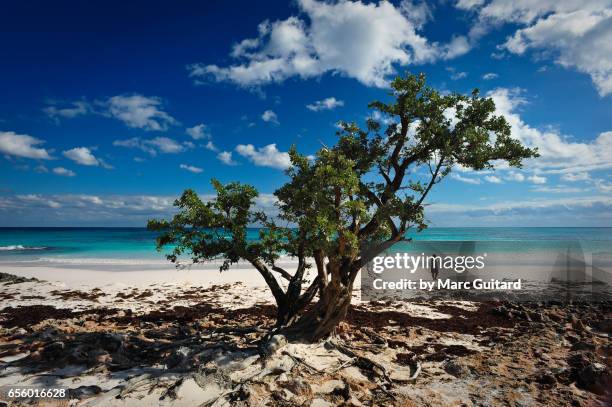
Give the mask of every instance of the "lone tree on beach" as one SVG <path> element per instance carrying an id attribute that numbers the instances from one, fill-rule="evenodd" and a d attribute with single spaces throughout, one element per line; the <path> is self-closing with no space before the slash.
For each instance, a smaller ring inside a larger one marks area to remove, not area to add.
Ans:
<path id="1" fill-rule="evenodd" d="M 241 260 L 250 262 L 266 281 L 277 303 L 277 330 L 293 337 L 314 341 L 327 337 L 345 317 L 350 306 L 353 283 L 360 269 L 374 256 L 394 243 L 404 240 L 408 229 L 423 230 L 427 226 L 424 214 L 425 200 L 431 189 L 450 173 L 454 166 L 463 166 L 476 171 L 492 168 L 496 160 L 502 160 L 515 167 L 520 167 L 523 159 L 537 156 L 537 152 L 524 146 L 511 135 L 510 126 L 504 117 L 496 115 L 494 102 L 489 98 L 482 98 L 476 89 L 470 95 L 452 94 L 444 95 L 426 85 L 424 75 L 408 75 L 391 81 L 392 103 L 373 101 L 368 107 L 380 113 L 386 128 L 379 120 L 369 119 L 365 129 L 354 123 L 341 122 L 337 145 L 320 149 L 314 158 L 309 158 L 290 148 L 291 166 L 286 172 L 290 180 L 275 192 L 279 214 L 273 217 L 255 209 L 255 200 L 258 194 L 254 187 L 235 182 L 224 185 L 213 179 L 216 196 L 211 200 L 203 202 L 193 190 L 186 190 L 176 202 L 178 213 L 170 220 L 150 220 L 147 227 L 161 233 L 157 239 L 158 248 L 174 245 L 167 259 L 176 263 L 182 255 L 189 255 L 194 263 L 223 258 L 222 271 Z M 296 270 L 285 270 L 276 264 L 281 254 L 290 255 L 298 259 Z M 262 225 L 258 241 L 247 239 L 247 227 L 254 224 Z M 308 268 L 316 268 L 316 277 L 310 284 L 304 279 Z M 287 279 L 286 290 L 278 280 Z M 318 301 L 308 307 L 318 293 Z"/>

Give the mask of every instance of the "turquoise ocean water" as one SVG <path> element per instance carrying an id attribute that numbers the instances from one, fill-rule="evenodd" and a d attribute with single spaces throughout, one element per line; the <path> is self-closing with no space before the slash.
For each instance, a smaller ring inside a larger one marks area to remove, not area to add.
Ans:
<path id="1" fill-rule="evenodd" d="M 155 233 L 139 228 L 0 228 L 0 263 L 33 262 L 56 262 L 69 261 L 75 263 L 96 260 L 100 261 L 134 263 L 150 261 L 165 261 L 162 254 L 155 250 Z M 398 244 L 393 250 L 404 250 L 412 252 L 431 251 L 432 247 L 444 251 L 446 247 L 459 247 L 467 241 L 482 251 L 493 253 L 553 253 L 576 247 L 587 252 L 612 252 L 612 228 L 431 228 L 419 233 L 411 233 L 412 242 Z M 258 228 L 251 228 L 248 235 L 252 239 L 257 239 L 259 232 Z"/>

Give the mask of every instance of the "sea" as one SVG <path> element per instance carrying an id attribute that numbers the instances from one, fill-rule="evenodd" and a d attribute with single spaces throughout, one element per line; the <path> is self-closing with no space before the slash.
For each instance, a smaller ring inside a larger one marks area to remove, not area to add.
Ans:
<path id="1" fill-rule="evenodd" d="M 0 263 L 10 262 L 90 264 L 94 263 L 141 264 L 166 261 L 163 252 L 157 252 L 155 245 L 156 233 L 143 228 L 64 227 L 48 228 L 29 227 L 25 228 L 5 227 L 0 229 Z M 421 232 L 409 232 L 406 237 L 411 240 L 396 244 L 392 250 L 422 253 L 468 250 L 485 253 L 504 253 L 526 257 L 533 255 L 562 252 L 568 250 L 580 250 L 586 253 L 612 252 L 612 228 L 536 227 L 470 227 L 468 228 L 429 228 Z M 249 228 L 247 235 L 248 240 L 258 240 L 260 230 L 256 228 Z"/>
<path id="2" fill-rule="evenodd" d="M 407 235 L 405 240 L 385 250 L 381 255 L 386 256 L 408 253 L 414 256 L 480 256 L 485 259 L 486 267 L 482 270 L 471 273 L 471 278 L 493 278 L 506 281 L 528 280 L 540 293 L 542 287 L 549 287 L 552 282 L 605 283 L 606 295 L 610 295 L 609 289 L 612 285 L 612 228 L 585 228 L 561 227 L 551 228 L 529 227 L 471 227 L 467 228 L 430 228 L 418 233 L 412 232 Z M 19 267 L 48 267 L 76 272 L 83 270 L 133 271 L 160 269 L 169 269 L 175 266 L 165 258 L 166 252 L 156 250 L 155 242 L 157 233 L 143 228 L 82 228 L 0 228 L 0 271 L 13 272 Z M 222 259 L 199 265 L 189 264 L 189 258 L 183 258 L 180 266 L 207 269 L 218 269 Z M 441 269 L 440 278 L 466 278 L 466 273 L 457 274 L 455 270 Z M 430 268 L 424 265 L 409 277 L 414 278 L 429 278 Z M 282 256 L 276 264 L 289 267 L 298 261 L 288 256 Z M 256 241 L 261 233 L 259 228 L 249 228 L 247 236 L 249 240 Z M 369 277 L 371 270 L 366 266 L 367 273 L 362 273 L 361 287 L 367 286 Z M 239 263 L 231 267 L 255 270 L 248 263 Z M 406 277 L 404 271 L 398 270 L 397 277 Z M 388 272 L 386 277 L 393 278 L 394 273 Z M 552 297 L 560 295 L 555 291 Z"/>

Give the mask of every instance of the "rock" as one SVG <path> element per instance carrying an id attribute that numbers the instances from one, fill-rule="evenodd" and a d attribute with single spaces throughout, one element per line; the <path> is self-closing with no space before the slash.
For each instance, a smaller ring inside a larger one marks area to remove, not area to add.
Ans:
<path id="1" fill-rule="evenodd" d="M 274 335 L 266 344 L 264 348 L 264 353 L 269 356 L 272 355 L 287 344 L 287 340 L 285 336 L 283 335 L 277 334 L 279 335 Z"/>
<path id="2" fill-rule="evenodd" d="M 10 340 L 18 339 L 24 336 L 28 333 L 26 329 L 20 327 L 13 330 L 10 330 L 8 333 L 11 335 L 9 339 Z"/>
<path id="3" fill-rule="evenodd" d="M 391 370 L 389 374 L 390 379 L 394 381 L 401 382 L 407 382 L 415 380 L 418 375 L 420 368 L 416 362 L 414 365 L 414 370 L 407 366 Z"/>
<path id="4" fill-rule="evenodd" d="M 114 352 L 120 349 L 123 343 L 123 339 L 121 335 L 117 334 L 100 334 L 97 338 L 100 347 L 110 352 Z"/>
<path id="5" fill-rule="evenodd" d="M 86 398 L 91 397 L 98 394 L 102 391 L 100 387 L 95 385 L 90 385 L 88 386 L 81 386 L 75 389 L 70 389 L 69 394 L 71 399 L 82 399 Z"/>
<path id="6" fill-rule="evenodd" d="M 94 364 L 101 364 L 99 363 L 106 364 L 112 362 L 112 358 L 111 355 L 107 352 L 103 351 L 100 351 L 96 352 L 92 352 L 89 356 L 88 354 L 90 361 Z"/>
<path id="7" fill-rule="evenodd" d="M 572 345 L 571 350 L 576 351 L 584 350 L 588 350 L 592 351 L 595 350 L 595 346 L 593 343 L 589 343 L 584 341 L 578 341 Z"/>
<path id="8" fill-rule="evenodd" d="M 548 311 L 548 317 L 552 320 L 556 322 L 561 322 L 565 319 L 564 318 L 560 311 L 555 309 L 552 309 Z"/>
<path id="9" fill-rule="evenodd" d="M 603 394 L 607 388 L 610 380 L 609 374 L 605 365 L 601 363 L 595 362 L 596 363 L 591 363 L 578 372 L 577 381 L 580 386 L 588 390 L 596 393 Z"/>
<path id="10" fill-rule="evenodd" d="M 541 384 L 550 386 L 555 385 L 557 381 L 555 377 L 552 373 L 548 372 L 543 373 L 538 379 L 538 382 Z"/>
<path id="11" fill-rule="evenodd" d="M 42 353 L 43 357 L 48 359 L 55 358 L 60 358 L 65 348 L 65 346 L 64 342 L 60 341 L 56 341 L 50 343 L 44 347 L 41 353 Z"/>
<path id="12" fill-rule="evenodd" d="M 566 333 L 565 337 L 569 342 L 573 344 L 579 342 L 580 340 L 580 338 L 575 334 L 571 332 L 567 332 L 569 333 Z"/>
<path id="13" fill-rule="evenodd" d="M 577 316 L 572 315 L 571 320 L 571 324 L 573 329 L 577 332 L 581 332 L 585 330 L 586 330 L 586 328 L 582 321 L 576 317 Z"/>
<path id="14" fill-rule="evenodd" d="M 289 380 L 283 383 L 278 383 L 283 387 L 295 394 L 300 396 L 309 395 L 312 393 L 311 387 L 307 381 L 300 377 L 299 377 Z"/>
<path id="15" fill-rule="evenodd" d="M 607 318 L 601 320 L 597 322 L 597 329 L 603 332 L 610 333 L 612 333 L 612 318 Z"/>
<path id="16" fill-rule="evenodd" d="M 551 369 L 551 372 L 559 383 L 566 384 L 566 385 L 570 383 L 571 382 L 570 377 L 570 370 L 566 368 L 562 367 L 557 367 L 559 368 L 555 368 Z"/>
<path id="17" fill-rule="evenodd" d="M 470 371 L 468 367 L 461 363 L 455 360 L 448 360 L 443 363 L 443 369 L 449 374 L 458 378 L 464 378 L 470 375 Z"/>
<path id="18" fill-rule="evenodd" d="M 341 380 L 329 380 L 319 384 L 315 384 L 311 385 L 313 393 L 318 394 L 329 394 L 333 392 L 338 389 L 342 389 L 345 387 L 345 383 Z"/>
<path id="19" fill-rule="evenodd" d="M 180 347 L 174 350 L 168 357 L 165 362 L 167 368 L 170 369 L 179 365 L 183 363 L 188 357 L 190 353 L 190 349 L 186 347 Z"/>
<path id="20" fill-rule="evenodd" d="M 289 372 L 292 370 L 296 363 L 291 357 L 287 355 L 283 355 L 282 357 L 277 357 L 266 361 L 266 368 L 267 374 L 271 374 L 278 375 Z"/>
<path id="21" fill-rule="evenodd" d="M 319 398 L 318 398 L 311 401 L 310 407 L 332 407 L 333 405 L 332 403 L 328 402 L 323 399 Z"/>

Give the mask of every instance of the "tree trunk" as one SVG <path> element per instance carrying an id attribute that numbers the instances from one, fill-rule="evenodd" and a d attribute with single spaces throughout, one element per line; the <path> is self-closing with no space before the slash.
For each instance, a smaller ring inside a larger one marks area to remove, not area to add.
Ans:
<path id="1" fill-rule="evenodd" d="M 352 292 L 352 280 L 348 285 L 336 280 L 332 280 L 325 288 L 318 301 L 312 308 L 306 310 L 298 320 L 293 324 L 287 327 L 280 332 L 293 339 L 305 340 L 311 342 L 318 341 L 327 337 L 333 332 L 340 322 L 344 320 L 346 316 L 351 302 Z"/>

